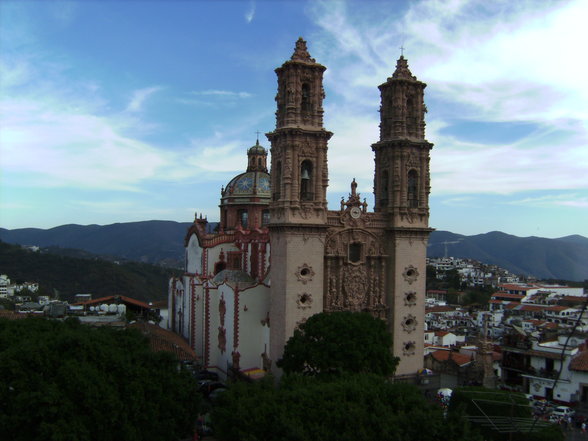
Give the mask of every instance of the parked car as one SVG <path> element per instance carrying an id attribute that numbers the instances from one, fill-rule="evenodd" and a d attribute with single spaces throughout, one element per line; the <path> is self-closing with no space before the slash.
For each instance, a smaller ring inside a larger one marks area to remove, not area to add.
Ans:
<path id="1" fill-rule="evenodd" d="M 555 407 L 550 416 L 550 420 L 553 419 L 558 420 L 565 417 L 572 417 L 575 415 L 575 411 L 569 407 L 567 406 L 559 406 Z"/>

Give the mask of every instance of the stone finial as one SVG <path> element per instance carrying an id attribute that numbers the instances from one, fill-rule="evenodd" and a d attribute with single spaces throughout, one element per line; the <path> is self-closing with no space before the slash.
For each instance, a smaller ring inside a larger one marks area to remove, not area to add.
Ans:
<path id="1" fill-rule="evenodd" d="M 411 71 L 409 69 L 407 60 L 401 55 L 397 62 L 396 69 L 391 78 L 398 79 L 405 79 L 416 80 L 416 77 L 412 75 Z"/>
<path id="2" fill-rule="evenodd" d="M 306 41 L 301 37 L 296 41 L 295 49 L 293 55 L 291 56 L 291 60 L 298 61 L 315 62 L 315 59 L 311 58 L 309 53 L 307 49 Z"/>

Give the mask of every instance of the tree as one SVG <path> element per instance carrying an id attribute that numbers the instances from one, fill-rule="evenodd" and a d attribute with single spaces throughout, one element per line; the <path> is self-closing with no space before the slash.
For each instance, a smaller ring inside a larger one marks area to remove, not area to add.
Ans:
<path id="1" fill-rule="evenodd" d="M 462 419 L 445 420 L 442 409 L 427 402 L 415 386 L 404 384 L 393 384 L 383 377 L 370 374 L 347 374 L 325 377 L 311 377 L 297 374 L 283 376 L 278 388 L 274 386 L 271 378 L 257 383 L 243 383 L 234 385 L 220 397 L 212 412 L 212 420 L 216 438 L 225 441 L 268 441 L 272 440 L 291 441 L 364 441 L 396 439 L 407 441 L 430 441 L 442 439 L 471 441 L 480 439 L 469 431 L 469 425 Z"/>
<path id="2" fill-rule="evenodd" d="M 15 321 L 0 319 L 0 431 L 4 438 L 14 440 L 76 440 L 83 441 L 102 440 L 155 441 L 166 440 L 175 441 L 192 433 L 200 403 L 195 382 L 187 372 L 178 369 L 178 364 L 171 354 L 152 352 L 145 337 L 135 330 L 118 330 L 107 328 L 93 328 L 80 324 L 77 319 L 69 319 L 64 322 L 33 318 Z"/>
<path id="3" fill-rule="evenodd" d="M 296 330 L 285 346 L 283 357 L 276 364 L 286 373 L 296 372 L 314 375 L 319 374 L 323 375 L 343 372 L 364 373 L 373 373 L 379 375 L 388 376 L 393 374 L 399 361 L 391 352 L 391 336 L 387 329 L 384 321 L 374 318 L 369 313 L 347 312 L 341 312 L 319 313 L 312 316 Z"/>

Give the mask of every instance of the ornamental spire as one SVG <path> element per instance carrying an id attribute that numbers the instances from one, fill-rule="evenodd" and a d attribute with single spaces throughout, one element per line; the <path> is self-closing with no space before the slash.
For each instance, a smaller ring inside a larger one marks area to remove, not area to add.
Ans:
<path id="1" fill-rule="evenodd" d="M 293 55 L 291 56 L 291 60 L 296 61 L 315 62 L 315 59 L 311 58 L 311 57 L 307 49 L 306 41 L 300 36 L 296 43 L 295 49 Z"/>
<path id="2" fill-rule="evenodd" d="M 402 54 L 397 61 L 396 69 L 391 78 L 398 79 L 403 79 L 416 80 L 416 77 L 412 75 L 411 71 L 409 69 L 407 61 Z"/>

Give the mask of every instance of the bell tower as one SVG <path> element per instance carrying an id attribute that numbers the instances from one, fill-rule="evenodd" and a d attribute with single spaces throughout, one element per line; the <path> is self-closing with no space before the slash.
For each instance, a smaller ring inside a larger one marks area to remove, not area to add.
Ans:
<path id="1" fill-rule="evenodd" d="M 371 146 L 375 154 L 375 173 L 374 177 L 375 211 L 383 216 L 386 226 L 386 244 L 388 259 L 386 264 L 387 294 L 387 303 L 390 307 L 388 315 L 389 328 L 393 336 L 393 354 L 401 358 L 396 375 L 412 374 L 422 367 L 425 302 L 426 255 L 428 236 L 432 230 L 429 226 L 429 196 L 430 190 L 429 153 L 433 145 L 425 139 L 425 116 L 424 91 L 426 84 L 417 80 L 410 71 L 406 60 L 401 54 L 392 77 L 378 87 L 381 93 L 380 122 L 380 140 Z"/>
<path id="2" fill-rule="evenodd" d="M 275 70 L 278 78 L 276 125 L 275 131 L 265 134 L 271 143 L 271 173 L 270 232 L 271 254 L 270 357 L 274 363 L 282 356 L 284 346 L 299 324 L 323 308 L 323 287 L 324 247 L 327 224 L 327 207 L 326 192 L 328 184 L 327 153 L 327 142 L 333 134 L 323 128 L 323 100 L 325 96 L 322 83 L 325 67 L 311 58 L 304 40 L 299 37 L 292 57 Z"/>

